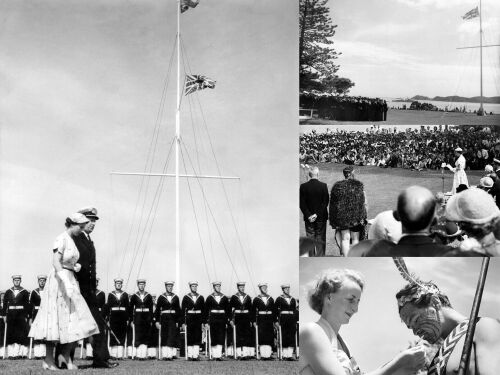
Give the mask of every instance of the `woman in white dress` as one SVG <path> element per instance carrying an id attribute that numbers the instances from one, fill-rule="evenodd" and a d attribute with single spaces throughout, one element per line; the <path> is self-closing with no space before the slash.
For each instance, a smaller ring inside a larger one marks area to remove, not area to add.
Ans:
<path id="1" fill-rule="evenodd" d="M 459 185 L 463 184 L 469 187 L 468 180 L 465 172 L 466 164 L 466 158 L 462 155 L 463 151 L 459 146 L 455 150 L 455 156 L 457 157 L 454 168 L 449 164 L 445 165 L 450 171 L 454 172 L 454 178 L 453 182 L 452 193 L 455 194 L 456 190 Z"/>
<path id="2" fill-rule="evenodd" d="M 360 370 L 339 333 L 341 326 L 349 323 L 350 318 L 357 312 L 360 299 L 364 284 L 362 276 L 357 271 L 333 269 L 327 272 L 319 277 L 315 285 L 309 292 L 309 306 L 321 316 L 317 322 L 306 323 L 300 331 L 301 354 L 299 362 L 300 375 L 320 374 L 335 375 L 361 375 Z M 396 357 L 378 369 L 364 374 L 377 375 L 400 373 L 405 374 L 414 374 L 425 366 L 425 353 L 423 347 L 414 347 L 400 352 Z"/>
<path id="3" fill-rule="evenodd" d="M 39 311 L 31 327 L 29 336 L 36 340 L 46 340 L 46 355 L 43 365 L 44 369 L 56 370 L 54 351 L 56 342 L 61 344 L 61 354 L 58 359 L 59 364 L 65 363 L 68 369 L 77 369 L 70 359 L 70 353 L 79 340 L 99 333 L 97 325 L 93 318 L 87 305 L 80 292 L 79 285 L 73 272 L 78 272 L 81 267 L 77 262 L 79 258 L 79 253 L 72 237 L 79 235 L 89 219 L 77 212 L 66 219 L 66 230 L 56 238 L 53 248 L 53 256 L 52 260 L 53 268 L 48 277 L 45 288 L 41 293 L 41 302 Z"/>

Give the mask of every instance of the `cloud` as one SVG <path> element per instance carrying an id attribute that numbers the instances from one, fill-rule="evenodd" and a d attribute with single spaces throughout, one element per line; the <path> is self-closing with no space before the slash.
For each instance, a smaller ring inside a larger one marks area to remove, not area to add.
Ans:
<path id="1" fill-rule="evenodd" d="M 396 0 L 397 2 L 410 7 L 422 9 L 427 8 L 434 8 L 439 9 L 454 8 L 471 6 L 472 8 L 476 2 L 473 0 Z"/>

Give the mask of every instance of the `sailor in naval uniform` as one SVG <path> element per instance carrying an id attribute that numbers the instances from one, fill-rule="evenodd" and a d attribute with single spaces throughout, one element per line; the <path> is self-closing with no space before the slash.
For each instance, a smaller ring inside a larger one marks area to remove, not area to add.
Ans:
<path id="1" fill-rule="evenodd" d="M 47 278 L 47 275 L 38 275 L 37 278 L 39 287 L 31 291 L 29 301 L 31 308 L 31 314 L 30 325 L 34 320 L 38 312 L 40 306 L 41 298 L 41 293 L 44 289 Z M 36 340 L 32 343 L 33 347 L 33 355 L 36 359 L 40 359 L 46 356 L 46 346 L 42 341 Z"/>
<path id="2" fill-rule="evenodd" d="M 204 312 L 205 304 L 204 297 L 197 293 L 198 282 L 194 281 L 193 282 L 189 282 L 190 292 L 183 297 L 181 307 L 185 330 L 187 327 L 187 354 L 188 360 L 199 360 L 199 351 L 202 340 L 202 326 L 204 319 Z"/>
<path id="3" fill-rule="evenodd" d="M 0 358 L 3 358 L 4 354 L 4 349 L 3 344 L 4 346 L 4 341 L 5 317 L 5 313 L 3 307 L 3 301 L 5 293 L 5 291 L 1 290 L 0 291 Z"/>
<path id="4" fill-rule="evenodd" d="M 161 338 L 160 345 L 160 359 L 170 360 L 177 357 L 177 349 L 179 334 L 179 323 L 181 316 L 181 311 L 179 298 L 173 291 L 174 281 L 166 281 L 165 284 L 166 292 L 160 295 L 158 298 L 155 311 L 155 316 L 156 326 L 160 333 Z"/>
<path id="5" fill-rule="evenodd" d="M 147 357 L 151 359 L 157 358 L 158 344 L 158 337 L 159 333 L 158 328 L 157 328 L 155 323 L 156 323 L 154 312 L 156 310 L 156 306 L 157 298 L 156 294 L 152 294 L 153 305 L 153 309 L 152 322 L 150 327 L 149 340 L 147 352 Z"/>
<path id="6" fill-rule="evenodd" d="M 252 325 L 252 300 L 250 296 L 245 293 L 245 282 L 237 282 L 237 293 L 231 296 L 229 303 L 230 321 L 230 327 L 228 327 L 227 340 L 227 356 L 234 356 L 234 346 L 236 346 L 236 357 L 238 358 L 247 359 L 255 356 L 254 337 L 255 337 Z M 236 336 L 236 343 L 233 343 L 234 333 Z"/>
<path id="7" fill-rule="evenodd" d="M 275 303 L 277 324 L 281 327 L 282 357 L 284 359 L 290 360 L 293 359 L 293 354 L 295 345 L 296 329 L 296 320 L 295 311 L 297 310 L 296 301 L 290 294 L 290 284 L 283 284 L 281 286 L 283 294 L 277 297 Z"/>
<path id="8" fill-rule="evenodd" d="M 133 329 L 135 332 L 134 341 L 133 345 L 136 351 L 136 358 L 143 360 L 147 358 L 147 350 L 150 339 L 150 330 L 153 319 L 153 298 L 149 293 L 145 291 L 146 279 L 137 279 L 138 291 L 132 295 L 130 303 L 130 315 L 129 319 L 131 320 Z"/>
<path id="9" fill-rule="evenodd" d="M 106 296 L 104 292 L 104 291 L 98 289 L 100 278 L 96 278 L 96 282 L 95 299 L 96 306 L 102 318 L 104 319 L 106 315 L 105 307 L 106 305 Z M 91 345 L 88 340 L 88 339 L 85 340 L 86 344 L 86 355 L 87 359 L 93 358 L 93 349 Z"/>
<path id="10" fill-rule="evenodd" d="M 114 358 L 123 358 L 124 354 L 124 348 L 126 344 L 126 339 L 129 314 L 129 297 L 126 292 L 122 291 L 123 279 L 119 278 L 114 279 L 115 290 L 108 294 L 107 310 L 108 314 L 107 318 L 109 322 L 110 327 L 116 338 L 112 335 L 110 335 L 110 355 Z"/>
<path id="11" fill-rule="evenodd" d="M 225 295 L 221 293 L 221 281 L 212 282 L 214 292 L 207 297 L 205 305 L 205 315 L 207 327 L 210 331 L 210 345 L 211 355 L 214 360 L 222 360 L 222 349 L 225 343 L 227 322 L 228 322 L 229 310 L 229 300 Z"/>
<path id="12" fill-rule="evenodd" d="M 267 283 L 259 283 L 258 286 L 260 290 L 260 294 L 253 299 L 253 313 L 255 326 L 258 330 L 258 342 L 257 344 L 261 359 L 271 359 L 273 344 L 274 346 L 274 333 L 275 311 L 274 299 L 268 295 L 267 291 L 268 287 Z"/>
<path id="13" fill-rule="evenodd" d="M 7 326 L 7 331 L 6 342 L 8 358 L 18 358 L 27 356 L 28 350 L 28 335 L 29 325 L 28 321 L 30 317 L 29 292 L 21 286 L 21 275 L 12 275 L 13 287 L 9 289 L 5 292 L 4 299 L 3 308 Z"/>

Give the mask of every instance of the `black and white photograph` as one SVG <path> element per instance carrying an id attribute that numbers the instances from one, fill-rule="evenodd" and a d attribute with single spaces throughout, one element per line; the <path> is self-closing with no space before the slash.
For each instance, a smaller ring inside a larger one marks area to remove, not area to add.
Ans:
<path id="1" fill-rule="evenodd" d="M 65 369 L 97 373 L 289 374 L 295 372 L 299 351 L 297 337 L 298 258 L 296 254 L 298 227 L 296 216 L 298 172 L 296 167 L 298 86 L 298 3 L 285 0 L 271 1 L 190 0 L 138 1 L 89 0 L 7 1 L 0 3 L 0 93 L 0 286 L 1 294 L 0 325 L 0 373 L 23 374 Z"/>
<path id="2" fill-rule="evenodd" d="M 500 256 L 500 179 L 500 126 L 440 126 L 336 125 L 308 125 L 300 127 L 300 210 L 301 256 Z"/>
<path id="3" fill-rule="evenodd" d="M 380 374 L 496 374 L 500 365 L 498 353 L 500 349 L 500 321 L 499 260 L 495 258 L 385 258 L 347 258 L 300 259 L 300 332 L 301 355 L 299 362 L 300 374 L 331 374 L 335 375 Z"/>
<path id="4" fill-rule="evenodd" d="M 300 122 L 306 124 L 332 124 L 367 123 L 406 125 L 464 124 L 489 125 L 500 124 L 500 3 L 495 0 L 392 0 L 388 1 L 300 0 L 300 40 L 299 45 L 300 73 Z"/>

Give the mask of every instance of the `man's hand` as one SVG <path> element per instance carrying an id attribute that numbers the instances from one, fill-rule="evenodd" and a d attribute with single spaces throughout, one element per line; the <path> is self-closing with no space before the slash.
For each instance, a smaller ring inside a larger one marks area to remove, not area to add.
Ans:
<path id="1" fill-rule="evenodd" d="M 155 323 L 157 329 L 160 330 L 161 328 L 161 324 L 158 322 Z"/>
<path id="2" fill-rule="evenodd" d="M 234 321 L 232 320 L 231 319 L 230 324 L 233 328 L 235 325 Z"/>
<path id="3" fill-rule="evenodd" d="M 309 215 L 308 219 L 310 223 L 311 223 L 315 222 L 317 218 L 317 214 L 314 214 L 310 216 Z"/>
<path id="4" fill-rule="evenodd" d="M 78 273 L 81 269 L 81 264 L 79 263 L 75 263 L 74 268 L 73 266 L 74 272 Z"/>

